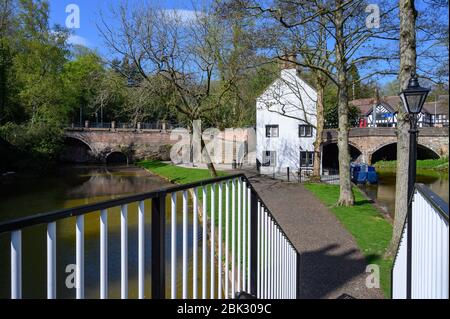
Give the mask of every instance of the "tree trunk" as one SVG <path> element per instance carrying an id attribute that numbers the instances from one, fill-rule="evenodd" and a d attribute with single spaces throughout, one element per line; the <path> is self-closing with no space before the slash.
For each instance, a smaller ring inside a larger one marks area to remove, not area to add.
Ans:
<path id="1" fill-rule="evenodd" d="M 316 129 L 316 139 L 314 145 L 314 160 L 313 169 L 312 180 L 316 181 L 320 181 L 321 167 L 321 148 L 323 140 L 324 118 L 324 97 L 325 83 L 324 78 L 321 74 L 317 74 L 316 84 L 317 88 L 317 104 L 316 108 L 317 112 L 316 120 L 317 118 Z"/>
<path id="2" fill-rule="evenodd" d="M 347 72 L 346 59 L 344 54 L 345 50 L 344 37 L 344 28 L 343 9 L 341 8 L 336 10 L 335 15 L 336 41 L 336 63 L 337 67 L 338 93 L 338 117 L 339 125 L 338 134 L 339 166 L 340 188 L 340 195 L 337 205 L 342 206 L 352 206 L 354 203 L 354 195 L 352 191 L 352 185 L 350 175 L 350 161 L 349 144 L 348 105 L 349 101 L 348 97 L 347 80 Z M 336 1 L 337 7 L 341 7 L 341 0 Z"/>
<path id="3" fill-rule="evenodd" d="M 206 162 L 207 167 L 210 173 L 213 178 L 218 176 L 215 168 L 208 151 L 206 145 L 202 135 L 201 120 L 192 120 L 191 125 L 191 130 L 190 155 L 191 159 L 193 164 L 194 164 L 196 160 L 200 162 Z M 198 154 L 198 148 L 200 148 L 200 154 Z"/>
<path id="4" fill-rule="evenodd" d="M 393 235 L 390 246 L 387 253 L 390 256 L 394 256 L 396 252 L 401 236 L 404 222 L 407 214 L 408 206 L 407 194 L 409 157 L 409 133 L 410 125 L 407 113 L 404 110 L 403 105 L 398 105 L 397 128 L 397 157 L 396 180 L 395 211 Z M 416 31 L 415 27 L 417 14 L 414 4 L 414 0 L 399 0 L 400 16 L 400 64 L 399 81 L 402 90 L 406 88 L 412 72 L 416 71 Z"/>
<path id="5" fill-rule="evenodd" d="M 212 161 L 208 151 L 206 147 L 206 145 L 203 139 L 203 137 L 201 137 L 201 148 L 203 156 L 203 157 L 206 161 L 207 167 L 210 173 L 211 177 L 216 178 L 214 177 L 218 177 L 218 175 L 214 165 Z"/>

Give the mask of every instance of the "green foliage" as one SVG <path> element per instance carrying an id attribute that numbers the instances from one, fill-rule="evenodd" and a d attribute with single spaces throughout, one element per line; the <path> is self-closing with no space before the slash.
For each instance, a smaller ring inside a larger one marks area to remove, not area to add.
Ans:
<path id="1" fill-rule="evenodd" d="M 337 128 L 339 123 L 338 118 L 338 100 L 337 96 L 338 92 L 336 85 L 330 84 L 325 87 L 324 102 L 324 108 L 325 128 Z M 359 109 L 351 104 L 349 104 L 349 126 L 358 126 L 359 115 Z"/>
<path id="2" fill-rule="evenodd" d="M 47 121 L 51 120 L 62 121 L 66 116 L 68 111 L 65 102 L 65 97 L 61 74 L 62 66 L 67 60 L 68 49 L 66 44 L 68 33 L 57 26 L 52 31 L 48 25 L 48 3 L 44 1 L 20 0 L 17 4 L 17 8 L 8 17 L 9 22 L 16 27 L 1 32 L 0 51 L 0 76 L 2 91 L 0 125 L 10 121 L 17 123 Z"/>
<path id="3" fill-rule="evenodd" d="M 393 227 L 377 210 L 368 200 L 366 200 L 358 189 L 354 188 L 355 200 L 355 205 L 350 207 L 334 206 L 339 198 L 339 185 L 317 184 L 310 183 L 304 186 L 310 191 L 328 207 L 336 216 L 343 225 L 352 235 L 365 257 L 368 264 L 377 264 L 380 268 L 381 286 L 386 297 L 390 297 L 390 285 L 391 287 L 390 277 L 392 266 L 392 260 L 384 258 L 384 254 L 391 240 Z"/>
<path id="4" fill-rule="evenodd" d="M 204 121 L 205 127 L 217 127 L 221 129 L 233 127 L 242 127 L 251 126 L 256 123 L 256 99 L 279 75 L 278 66 L 274 63 L 268 63 L 256 68 L 247 70 L 245 73 L 240 75 L 239 80 L 232 84 L 232 89 L 224 94 L 225 88 L 229 83 L 225 80 L 214 83 L 212 99 L 216 99 L 208 101 L 212 104 L 218 100 L 220 94 L 222 101 L 219 107 L 214 109 L 205 116 Z"/>
<path id="5" fill-rule="evenodd" d="M 38 122 L 36 123 L 30 123 L 20 124 L 8 123 L 0 127 L 0 137 L 9 143 L 15 150 L 17 157 L 13 167 L 20 169 L 30 170 L 46 168 L 53 164 L 57 157 L 62 147 L 63 131 L 57 122 Z"/>
<path id="6" fill-rule="evenodd" d="M 78 52 L 73 60 L 69 61 L 63 65 L 63 70 L 62 75 L 64 82 L 64 86 L 66 90 L 66 102 L 71 110 L 72 120 L 77 115 L 80 107 L 82 107 L 85 114 L 90 114 L 94 113 L 92 108 L 94 99 L 98 93 L 99 88 L 98 84 L 101 83 L 104 78 L 105 72 L 101 59 L 96 53 L 88 50 L 83 50 Z"/>

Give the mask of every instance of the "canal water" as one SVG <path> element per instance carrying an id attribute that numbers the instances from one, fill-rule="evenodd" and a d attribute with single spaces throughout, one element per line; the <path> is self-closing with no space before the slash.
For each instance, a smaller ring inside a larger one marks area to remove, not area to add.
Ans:
<path id="1" fill-rule="evenodd" d="M 396 179 L 395 172 L 387 171 L 378 171 L 377 172 L 379 176 L 379 181 L 378 185 L 370 185 L 360 186 L 361 189 L 364 190 L 369 197 L 374 200 L 387 212 L 393 217 L 395 209 L 395 181 Z M 419 171 L 416 178 L 417 182 L 425 184 L 435 193 L 448 203 L 449 201 L 449 178 L 448 173 L 443 173 L 431 172 L 425 173 Z"/>
<path id="2" fill-rule="evenodd" d="M 52 175 L 44 177 L 19 177 L 0 181 L 0 222 L 16 219 L 21 217 L 113 199 L 132 194 L 152 191 L 170 185 L 166 181 L 139 168 L 119 166 L 114 167 L 98 166 L 68 166 L 57 169 Z M 27 228 L 22 233 L 23 261 L 23 298 L 46 298 L 46 225 Z M 65 285 L 72 280 L 70 266 L 75 264 L 75 218 L 68 218 L 57 222 L 57 298 L 75 298 L 75 290 Z M 85 293 L 87 298 L 99 298 L 99 253 L 100 249 L 99 232 L 99 211 L 85 216 Z M 120 298 L 120 208 L 109 209 L 108 258 L 109 298 Z M 138 254 L 137 203 L 128 206 L 129 284 L 129 298 L 137 298 Z M 9 235 L 3 234 L 0 238 L 0 298 L 8 298 L 10 293 L 10 258 Z M 151 289 L 151 259 L 150 234 L 151 204 L 149 199 L 145 204 L 146 235 L 145 256 L 146 273 L 145 294 L 149 298 Z M 178 236 L 177 249 L 180 260 L 177 264 L 181 266 L 181 257 L 182 247 L 181 236 Z M 182 216 L 178 213 L 177 222 L 178 235 L 182 232 Z M 192 250 L 192 223 L 189 227 L 189 249 Z M 166 242 L 170 243 L 170 225 L 167 223 Z M 170 221 L 170 201 L 167 197 L 167 220 Z M 177 211 L 181 211 L 182 200 L 180 195 L 177 202 L 179 207 Z M 192 274 L 192 261 L 189 261 L 189 273 Z M 170 286 L 169 278 L 166 278 L 166 288 Z M 181 269 L 177 269 L 178 278 L 181 278 Z M 178 295 L 181 290 L 181 284 L 178 280 Z M 189 221 L 192 221 L 192 210 L 190 209 Z M 166 259 L 166 266 L 170 267 L 170 260 Z M 168 249 L 165 254 L 170 258 Z M 203 253 L 199 247 L 199 256 Z M 170 273 L 168 268 L 166 274 Z"/>

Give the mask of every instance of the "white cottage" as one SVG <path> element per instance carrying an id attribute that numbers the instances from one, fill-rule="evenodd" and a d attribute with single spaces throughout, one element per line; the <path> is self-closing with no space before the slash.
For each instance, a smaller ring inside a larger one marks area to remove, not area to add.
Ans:
<path id="1" fill-rule="evenodd" d="M 269 174 L 286 175 L 287 169 L 294 174 L 300 170 L 312 170 L 314 155 L 314 144 L 316 137 L 316 108 L 317 94 L 314 88 L 301 78 L 293 64 L 289 63 L 281 71 L 280 77 L 271 84 L 257 100 L 256 105 L 256 129 L 257 139 L 256 156 L 259 169 L 262 174 Z"/>

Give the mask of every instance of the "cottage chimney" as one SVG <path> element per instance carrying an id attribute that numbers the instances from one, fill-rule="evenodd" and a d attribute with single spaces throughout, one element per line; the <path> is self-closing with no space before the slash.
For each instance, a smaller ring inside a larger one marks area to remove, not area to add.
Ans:
<path id="1" fill-rule="evenodd" d="M 279 58 L 280 69 L 281 69 L 280 75 L 282 79 L 289 82 L 293 82 L 296 76 L 297 76 L 297 72 L 296 55 L 294 54 L 285 54 Z"/>
<path id="2" fill-rule="evenodd" d="M 280 69 L 282 70 L 293 69 L 297 69 L 297 63 L 296 65 L 297 58 L 295 53 L 287 53 L 287 52 L 282 56 L 280 58 Z"/>

